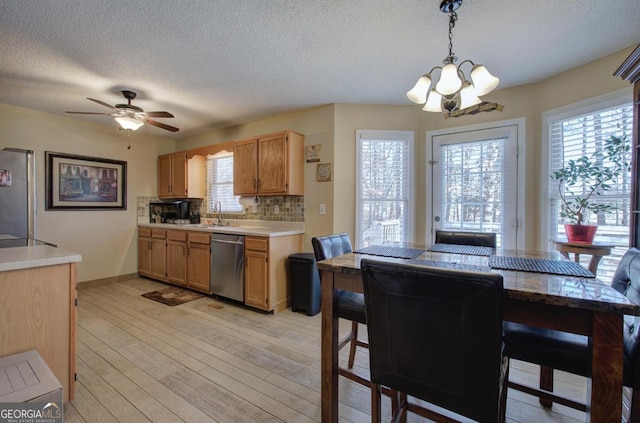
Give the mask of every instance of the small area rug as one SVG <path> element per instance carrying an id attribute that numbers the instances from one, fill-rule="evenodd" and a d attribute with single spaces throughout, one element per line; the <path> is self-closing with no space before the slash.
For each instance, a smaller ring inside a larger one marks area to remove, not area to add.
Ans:
<path id="1" fill-rule="evenodd" d="M 168 287 L 163 289 L 158 290 L 142 294 L 142 296 L 167 305 L 172 306 L 179 305 L 202 297 L 205 295 L 181 288 L 173 287 Z"/>

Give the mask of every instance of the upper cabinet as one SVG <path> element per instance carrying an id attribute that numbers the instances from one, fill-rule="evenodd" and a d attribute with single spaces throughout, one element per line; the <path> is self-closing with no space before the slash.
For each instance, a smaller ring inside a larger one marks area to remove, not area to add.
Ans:
<path id="1" fill-rule="evenodd" d="M 290 131 L 285 131 L 251 139 L 234 142 L 234 195 L 304 195 L 304 190 L 304 136 L 298 133 Z"/>
<path id="2" fill-rule="evenodd" d="M 205 186 L 205 162 L 203 156 L 197 156 L 187 159 L 187 151 L 172 153 L 158 156 L 158 196 L 161 198 L 204 198 Z"/>

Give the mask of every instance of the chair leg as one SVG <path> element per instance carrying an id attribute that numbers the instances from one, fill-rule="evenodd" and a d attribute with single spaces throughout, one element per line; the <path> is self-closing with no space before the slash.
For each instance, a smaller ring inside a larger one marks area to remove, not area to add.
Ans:
<path id="1" fill-rule="evenodd" d="M 510 360 L 506 356 L 503 360 L 503 368 L 504 373 L 501 379 L 501 387 L 499 401 L 499 406 L 498 423 L 506 423 L 506 412 L 508 389 L 508 385 L 510 366 Z"/>
<path id="2" fill-rule="evenodd" d="M 548 367 L 544 366 L 540 366 L 540 388 L 548 391 L 553 393 L 554 385 L 554 381 L 553 368 Z M 545 399 L 540 398 L 540 403 L 543 407 L 550 408 L 552 407 L 553 403 L 551 400 Z"/>
<path id="3" fill-rule="evenodd" d="M 354 321 L 352 321 L 352 337 L 350 343 L 350 349 L 348 363 L 348 367 L 349 369 L 353 368 L 355 357 L 357 343 L 358 337 L 358 322 Z"/>
<path id="4" fill-rule="evenodd" d="M 632 398 L 631 396 L 630 414 L 628 422 L 631 423 L 640 423 L 640 390 L 633 389 Z"/>
<path id="5" fill-rule="evenodd" d="M 377 384 L 371 383 L 370 389 L 371 391 L 371 423 L 381 423 L 381 387 Z"/>

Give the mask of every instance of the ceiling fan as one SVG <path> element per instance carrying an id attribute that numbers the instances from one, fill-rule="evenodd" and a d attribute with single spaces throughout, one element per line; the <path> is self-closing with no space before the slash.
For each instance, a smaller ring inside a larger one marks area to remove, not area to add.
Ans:
<path id="1" fill-rule="evenodd" d="M 136 130 L 145 123 L 173 132 L 179 131 L 179 128 L 172 126 L 150 119 L 150 117 L 159 118 L 171 118 L 175 117 L 171 113 L 164 111 L 146 112 L 141 108 L 131 104 L 131 101 L 136 98 L 137 93 L 123 89 L 122 94 L 128 100 L 127 104 L 117 104 L 114 106 L 99 100 L 91 98 L 87 99 L 114 110 L 110 113 L 88 112 L 81 112 L 67 111 L 64 113 L 75 114 L 102 115 L 113 116 L 123 129 Z"/>

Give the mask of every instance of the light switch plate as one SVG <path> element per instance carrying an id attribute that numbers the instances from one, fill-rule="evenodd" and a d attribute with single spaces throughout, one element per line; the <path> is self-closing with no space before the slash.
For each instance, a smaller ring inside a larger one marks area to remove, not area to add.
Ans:
<path id="1" fill-rule="evenodd" d="M 274 205 L 274 209 L 273 207 L 274 214 L 279 214 L 279 205 Z"/>
<path id="2" fill-rule="evenodd" d="M 319 214 L 321 215 L 325 215 L 326 213 L 326 205 L 324 204 L 320 204 L 319 207 Z"/>

